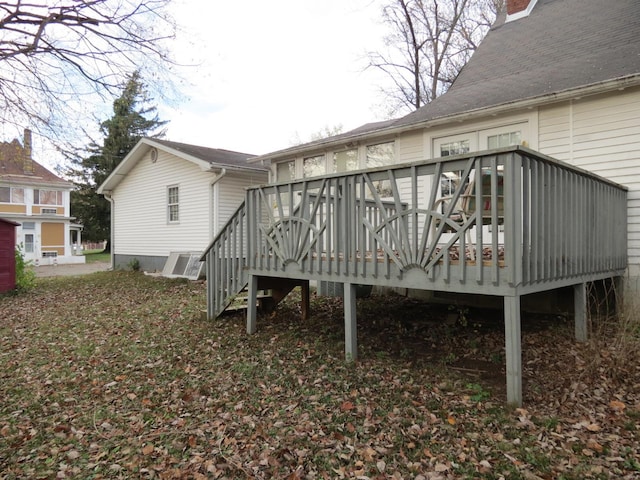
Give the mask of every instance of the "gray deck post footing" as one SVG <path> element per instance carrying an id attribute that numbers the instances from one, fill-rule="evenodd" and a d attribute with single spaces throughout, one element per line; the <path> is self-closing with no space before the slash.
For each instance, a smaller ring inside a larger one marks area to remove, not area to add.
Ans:
<path id="1" fill-rule="evenodd" d="M 347 362 L 354 361 L 357 359 L 357 330 L 356 307 L 356 284 L 350 283 L 344 283 L 343 288 L 345 335 L 345 358 Z"/>
<path id="2" fill-rule="evenodd" d="M 587 306 L 586 283 L 581 283 L 574 286 L 574 311 L 575 333 L 576 340 L 579 342 L 586 342 L 588 338 Z"/>
<path id="3" fill-rule="evenodd" d="M 521 345 L 521 321 L 520 296 L 504 296 L 504 303 L 505 338 L 506 356 L 506 376 L 507 398 L 508 404 L 519 407 L 522 405 L 522 368 Z"/>
<path id="4" fill-rule="evenodd" d="M 255 275 L 249 275 L 248 284 L 247 311 L 247 323 L 246 328 L 248 334 L 252 334 L 256 332 L 257 326 L 256 320 L 257 314 L 257 303 L 258 281 L 258 277 Z"/>

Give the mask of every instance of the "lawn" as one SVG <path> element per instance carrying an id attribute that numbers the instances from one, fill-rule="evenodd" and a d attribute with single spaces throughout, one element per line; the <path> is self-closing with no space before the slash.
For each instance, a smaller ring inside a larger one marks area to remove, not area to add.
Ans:
<path id="1" fill-rule="evenodd" d="M 640 478 L 640 375 L 638 362 L 620 362 L 618 342 L 575 343 L 570 320 L 555 317 L 525 316 L 523 322 L 524 409 L 509 409 L 504 404 L 504 338 L 500 312 L 435 307 L 397 297 L 358 300 L 360 360 L 353 364 L 345 364 L 341 300 L 312 298 L 312 318 L 301 322 L 298 302 L 291 300 L 270 315 L 259 318 L 257 334 L 247 336 L 242 313 L 213 322 L 200 318 L 205 304 L 204 284 L 164 279 L 118 270 L 77 277 L 39 279 L 33 292 L 0 298 L 0 479 L 36 478 L 333 479 L 571 479 Z"/>
<path id="2" fill-rule="evenodd" d="M 105 253 L 101 250 L 92 250 L 84 252 L 86 263 L 97 263 L 95 262 L 109 263 L 111 260 L 111 253 Z"/>

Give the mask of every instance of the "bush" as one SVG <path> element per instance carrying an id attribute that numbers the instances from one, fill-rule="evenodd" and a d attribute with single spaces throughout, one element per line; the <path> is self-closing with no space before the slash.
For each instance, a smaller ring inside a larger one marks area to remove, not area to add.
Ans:
<path id="1" fill-rule="evenodd" d="M 133 258 L 128 264 L 128 266 L 131 270 L 136 272 L 140 271 L 141 266 L 139 261 L 137 258 Z"/>
<path id="2" fill-rule="evenodd" d="M 16 275 L 16 291 L 21 292 L 27 291 L 34 287 L 36 279 L 35 271 L 33 269 L 32 261 L 26 261 L 23 254 L 22 247 L 18 245 L 15 251 Z"/>

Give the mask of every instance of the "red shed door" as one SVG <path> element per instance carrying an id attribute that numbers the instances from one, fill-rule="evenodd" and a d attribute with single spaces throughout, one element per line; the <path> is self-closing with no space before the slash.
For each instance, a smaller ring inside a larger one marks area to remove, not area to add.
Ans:
<path id="1" fill-rule="evenodd" d="M 15 273 L 15 228 L 14 224 L 0 221 L 0 292 L 5 292 L 15 289 L 16 284 Z"/>

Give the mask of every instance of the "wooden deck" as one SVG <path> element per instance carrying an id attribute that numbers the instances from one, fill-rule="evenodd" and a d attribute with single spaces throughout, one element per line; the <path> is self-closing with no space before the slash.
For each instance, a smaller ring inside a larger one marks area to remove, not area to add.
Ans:
<path id="1" fill-rule="evenodd" d="M 216 318 L 236 294 L 248 284 L 250 298 L 255 298 L 259 279 L 263 286 L 268 278 L 344 282 L 345 334 L 345 354 L 348 359 L 357 359 L 355 304 L 355 285 L 360 284 L 504 296 L 508 402 L 521 404 L 520 325 L 520 297 L 526 294 L 573 285 L 576 292 L 576 332 L 580 340 L 586 333 L 586 320 L 584 290 L 587 282 L 623 275 L 627 265 L 626 218 L 626 188 L 523 147 L 505 149 L 283 183 L 249 188 L 244 202 L 203 255 L 207 263 L 208 293 L 208 318 Z M 441 180 L 454 176 L 460 180 L 443 202 Z M 246 327 L 251 334 L 256 328 L 255 302 L 250 301 Z M 468 205 L 482 205 L 482 209 L 469 209 Z"/>

